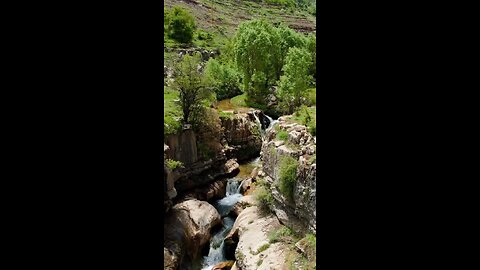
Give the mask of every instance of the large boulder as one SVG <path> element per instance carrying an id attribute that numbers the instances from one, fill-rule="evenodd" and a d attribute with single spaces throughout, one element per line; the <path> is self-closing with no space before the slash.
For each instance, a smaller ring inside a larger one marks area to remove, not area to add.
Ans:
<path id="1" fill-rule="evenodd" d="M 224 243 L 231 246 L 226 248 L 228 249 L 237 244 L 235 251 L 236 264 L 238 268 L 243 270 L 258 269 L 260 270 L 275 269 L 281 270 L 286 269 L 286 256 L 289 249 L 287 245 L 281 242 L 273 243 L 269 243 L 268 234 L 281 226 L 277 218 L 273 215 L 266 215 L 261 213 L 260 209 L 256 206 L 251 206 L 243 210 L 237 218 L 231 230 L 227 236 Z"/>
<path id="2" fill-rule="evenodd" d="M 221 118 L 222 122 L 222 126 L 224 129 L 224 135 L 227 143 L 232 149 L 228 152 L 240 161 L 247 160 L 257 156 L 260 152 L 262 144 L 261 129 L 255 118 L 254 113 L 248 112 L 250 113 L 241 113 L 235 114 L 230 118 Z"/>
<path id="3" fill-rule="evenodd" d="M 198 257 L 200 251 L 205 245 L 209 243 L 212 228 L 221 223 L 221 217 L 215 208 L 207 202 L 193 199 L 184 201 L 173 206 L 171 210 L 166 217 L 164 225 L 164 253 L 166 260 L 164 260 L 164 269 L 175 270 L 179 268 L 182 263 L 190 261 Z"/>

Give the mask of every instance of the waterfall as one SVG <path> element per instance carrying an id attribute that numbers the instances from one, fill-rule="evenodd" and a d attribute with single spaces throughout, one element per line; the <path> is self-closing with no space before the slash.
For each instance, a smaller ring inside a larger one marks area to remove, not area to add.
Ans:
<path id="1" fill-rule="evenodd" d="M 203 266 L 202 270 L 211 270 L 215 264 L 222 262 L 226 260 L 224 252 L 224 240 L 226 236 L 232 228 L 235 221 L 233 218 L 227 216 L 233 207 L 239 200 L 243 195 L 238 192 L 239 191 L 238 178 L 232 178 L 228 179 L 226 196 L 214 203 L 214 206 L 222 217 L 223 225 L 222 229 L 214 235 L 210 241 L 210 247 L 208 256 L 205 256 L 203 260 Z"/>
<path id="2" fill-rule="evenodd" d="M 262 129 L 262 125 L 260 120 L 258 116 L 256 114 L 254 110 L 253 113 L 253 114 L 255 118 L 257 123 L 259 124 L 260 128 L 261 129 Z"/>
<path id="3" fill-rule="evenodd" d="M 234 223 L 234 219 L 230 217 L 225 217 L 223 220 L 223 226 L 221 230 L 213 236 L 210 243 L 210 247 L 208 256 L 204 257 L 204 266 L 201 270 L 208 270 L 212 269 L 215 264 L 222 262 L 226 260 L 224 252 L 224 239 L 231 229 Z"/>
<path id="4" fill-rule="evenodd" d="M 227 197 L 236 193 L 239 193 L 237 192 L 238 186 L 238 179 L 236 178 L 235 178 L 228 179 L 228 180 L 226 188 L 226 197 Z"/>
<path id="5" fill-rule="evenodd" d="M 238 187 L 236 193 L 240 193 L 241 189 L 243 184 L 246 179 L 242 180 L 242 181 Z"/>

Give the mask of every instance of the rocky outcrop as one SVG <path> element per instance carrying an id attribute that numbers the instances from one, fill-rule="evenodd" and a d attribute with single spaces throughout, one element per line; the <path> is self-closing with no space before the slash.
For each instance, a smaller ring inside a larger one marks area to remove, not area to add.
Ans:
<path id="1" fill-rule="evenodd" d="M 185 269 L 185 267 L 181 267 L 182 262 L 189 261 L 198 256 L 199 252 L 204 245 L 208 243 L 211 237 L 211 229 L 221 223 L 221 218 L 218 212 L 213 206 L 206 202 L 193 199 L 181 202 L 174 206 L 166 217 L 164 225 L 164 269 L 174 270 L 179 269 Z"/>
<path id="2" fill-rule="evenodd" d="M 209 50 L 202 48 L 176 48 L 164 47 L 164 51 L 169 52 L 173 52 L 177 53 L 179 57 L 181 57 L 187 54 L 192 56 L 195 52 L 200 53 L 202 61 L 208 61 L 208 59 L 213 58 L 214 58 L 220 55 L 220 51 L 218 50 Z"/>
<path id="3" fill-rule="evenodd" d="M 226 182 L 227 182 L 224 178 L 223 180 L 219 180 L 209 184 L 206 186 L 200 188 L 196 188 L 190 191 L 183 195 L 183 199 L 179 199 L 181 200 L 194 198 L 195 199 L 205 201 L 211 201 L 216 199 L 220 199 L 224 197 L 225 197 L 226 191 Z"/>
<path id="4" fill-rule="evenodd" d="M 231 212 L 235 217 L 239 216 L 242 211 L 248 207 L 252 206 L 257 205 L 257 203 L 253 195 L 247 195 L 242 197 L 241 197 L 239 201 L 234 205 Z"/>
<path id="5" fill-rule="evenodd" d="M 230 232 L 227 236 L 225 241 L 225 245 L 231 245 L 237 244 L 235 251 L 236 267 L 243 270 L 258 269 L 260 270 L 275 269 L 281 270 L 286 269 L 286 254 L 289 250 L 287 245 L 281 242 L 273 243 L 269 243 L 268 234 L 281 226 L 276 217 L 272 215 L 264 215 L 260 212 L 259 208 L 255 206 L 251 206 L 242 211 L 236 220 Z"/>
<path id="6" fill-rule="evenodd" d="M 278 127 L 270 129 L 266 135 L 262 147 L 261 158 L 263 162 L 262 171 L 258 174 L 265 175 L 265 179 L 269 184 L 273 197 L 275 200 L 272 209 L 282 223 L 298 230 L 307 230 L 315 234 L 316 232 L 316 148 L 315 139 L 307 130 L 305 126 L 288 121 L 288 117 L 279 117 Z M 293 191 L 293 200 L 285 197 L 277 188 L 279 181 L 281 160 L 287 156 L 294 158 L 299 164 L 297 169 L 296 178 Z M 279 131 L 286 131 L 289 137 L 284 141 L 277 139 L 276 136 Z"/>
<path id="7" fill-rule="evenodd" d="M 167 144 L 169 148 L 166 152 L 167 158 L 182 162 L 183 164 L 187 166 L 194 163 L 198 160 L 197 151 L 197 146 L 196 137 L 194 131 L 190 129 L 186 129 L 176 134 L 171 135 L 167 137 Z"/>
<path id="8" fill-rule="evenodd" d="M 252 111 L 248 113 L 241 113 L 235 114 L 230 118 L 221 118 L 224 131 L 224 136 L 227 143 L 231 150 L 228 155 L 238 158 L 239 161 L 247 160 L 256 156 L 260 153 L 262 142 L 260 128 Z"/>
<path id="9" fill-rule="evenodd" d="M 238 174 L 239 169 L 239 165 L 235 159 L 226 160 L 226 155 L 220 155 L 212 159 L 202 162 L 198 162 L 188 167 L 179 170 L 180 177 L 176 180 L 175 185 L 177 192 L 184 192 L 198 187 L 202 187 L 219 179 L 219 178 L 232 177 Z"/>

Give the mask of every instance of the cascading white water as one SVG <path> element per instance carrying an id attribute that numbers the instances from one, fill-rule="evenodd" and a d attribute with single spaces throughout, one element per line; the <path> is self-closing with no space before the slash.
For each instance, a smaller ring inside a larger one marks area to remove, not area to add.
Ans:
<path id="1" fill-rule="evenodd" d="M 243 196 L 240 192 L 243 184 L 246 179 L 243 179 L 239 184 L 239 178 L 232 178 L 227 180 L 226 195 L 227 196 L 217 201 L 213 204 L 222 218 L 223 224 L 222 229 L 213 236 L 210 241 L 210 245 L 209 254 L 203 258 L 203 266 L 202 270 L 210 270 L 217 264 L 226 260 L 224 246 L 224 239 L 231 229 L 235 221 L 234 219 L 228 216 L 233 207 Z M 264 115 L 270 120 L 268 127 L 263 130 L 261 122 L 255 111 L 253 113 L 256 121 L 260 128 L 262 139 L 264 138 L 266 131 L 272 127 L 279 120 L 273 120 L 270 116 Z M 255 166 L 260 162 L 260 157 L 258 157 L 249 163 Z"/>
<path id="2" fill-rule="evenodd" d="M 222 217 L 223 225 L 222 229 L 214 235 L 210 241 L 210 247 L 208 256 L 205 256 L 203 260 L 203 266 L 202 270 L 211 270 L 215 264 L 222 262 L 226 260 L 224 252 L 224 239 L 233 226 L 235 220 L 232 218 L 227 216 L 235 204 L 243 195 L 239 193 L 239 186 L 237 178 L 228 179 L 226 190 L 226 197 L 223 198 L 214 203 L 214 206 Z"/>
<path id="3" fill-rule="evenodd" d="M 234 194 L 239 193 L 237 192 L 238 186 L 238 179 L 236 178 L 230 178 L 232 179 L 228 179 L 226 189 L 226 197 L 227 197 Z"/>
<path id="4" fill-rule="evenodd" d="M 266 129 L 263 129 L 262 126 L 261 122 L 259 118 L 254 111 L 253 114 L 256 120 L 256 121 L 260 128 L 261 132 L 262 139 L 263 139 L 265 135 L 278 121 L 279 120 L 274 120 L 269 116 L 265 114 L 263 115 L 269 120 L 269 124 Z"/>
<path id="5" fill-rule="evenodd" d="M 240 193 L 242 186 L 246 179 L 244 179 L 244 181 L 243 179 L 237 189 L 236 193 Z"/>
<path id="6" fill-rule="evenodd" d="M 253 113 L 253 114 L 255 118 L 257 123 L 258 123 L 261 130 L 262 130 L 262 126 L 261 122 L 259 118 L 256 114 L 254 110 Z"/>
<path id="7" fill-rule="evenodd" d="M 223 220 L 223 226 L 221 230 L 216 234 L 212 238 L 210 242 L 210 247 L 208 256 L 204 257 L 204 266 L 201 270 L 211 270 L 215 264 L 222 262 L 226 260 L 224 252 L 224 239 L 233 226 L 234 222 L 234 219 L 230 217 L 225 217 Z"/>

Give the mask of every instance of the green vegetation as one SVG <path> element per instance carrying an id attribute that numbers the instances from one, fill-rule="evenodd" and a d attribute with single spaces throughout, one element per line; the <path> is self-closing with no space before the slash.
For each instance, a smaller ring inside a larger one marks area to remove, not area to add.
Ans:
<path id="1" fill-rule="evenodd" d="M 200 63 L 201 56 L 198 53 L 192 56 L 186 55 L 176 64 L 175 69 L 177 75 L 174 82 L 173 88 L 179 92 L 179 105 L 181 106 L 183 114 L 183 123 L 187 124 L 196 122 L 196 120 L 200 119 L 205 106 L 209 106 L 214 99 L 211 92 L 207 87 L 206 77 L 199 71 L 198 67 Z"/>
<path id="2" fill-rule="evenodd" d="M 303 105 L 315 108 L 316 102 L 315 87 L 315 56 L 316 40 L 313 34 L 303 34 L 315 30 L 315 18 L 308 14 L 309 10 L 316 6 L 313 0 L 277 0 L 235 1 L 201 0 L 197 3 L 184 2 L 176 0 L 164 0 L 164 27 L 165 31 L 164 40 L 166 47 L 200 47 L 210 49 L 214 48 L 220 51 L 219 56 L 201 65 L 201 59 L 199 55 L 179 57 L 176 50 L 164 51 L 165 64 L 169 68 L 173 67 L 175 76 L 172 84 L 164 88 L 164 134 L 169 135 L 178 132 L 184 124 L 191 124 L 194 130 L 204 132 L 197 139 L 200 144 L 199 149 L 206 156 L 212 156 L 211 149 L 219 146 L 208 143 L 215 141 L 208 137 L 208 131 L 217 134 L 221 131 L 220 119 L 232 118 L 232 114 L 219 111 L 214 112 L 209 108 L 215 99 L 220 100 L 231 98 L 231 104 L 240 107 L 251 107 L 260 109 L 270 116 L 275 117 L 296 111 Z M 314 132 L 316 126 L 313 114 L 307 109 L 307 116 L 303 111 L 298 117 L 309 123 L 309 130 Z M 291 10 L 293 14 L 287 14 L 286 9 Z M 275 103 L 275 97 L 279 105 L 271 105 Z M 286 139 L 285 133 L 279 136 Z M 244 108 L 232 108 L 240 110 Z"/>
<path id="3" fill-rule="evenodd" d="M 164 135 L 167 136 L 176 133 L 181 127 L 180 120 L 183 118 L 180 106 L 174 101 L 178 99 L 178 92 L 164 86 Z"/>
<path id="4" fill-rule="evenodd" d="M 289 120 L 307 126 L 309 132 L 314 136 L 316 135 L 316 106 L 309 107 L 303 106 L 297 110 Z"/>
<path id="5" fill-rule="evenodd" d="M 309 74 L 309 70 L 311 66 L 311 57 L 309 53 L 306 49 L 300 49 L 295 47 L 291 47 L 288 52 L 283 69 L 284 75 L 280 77 L 279 89 L 278 93 L 281 101 L 279 105 L 286 114 L 291 114 L 296 108 L 300 107 L 308 92 L 306 91 L 309 82 L 312 78 Z"/>
<path id="6" fill-rule="evenodd" d="M 277 95 L 280 100 L 279 106 L 283 112 L 290 114 L 303 104 L 310 104 L 312 100 L 308 90 L 314 84 L 313 79 L 316 73 L 313 56 L 316 45 L 315 37 L 311 35 L 307 36 L 296 32 L 282 24 L 275 26 L 264 20 L 254 20 L 241 23 L 233 41 L 233 54 L 236 67 L 242 79 L 242 86 L 246 95 L 243 99 L 246 105 L 267 111 L 268 96 L 273 94 L 272 90 L 274 86 L 278 85 L 278 91 Z"/>
<path id="7" fill-rule="evenodd" d="M 164 26 L 165 32 L 167 36 L 179 42 L 184 43 L 189 43 L 192 41 L 195 28 L 196 28 L 194 17 L 186 10 L 179 6 L 176 6 L 171 9 L 164 9 Z"/>
<path id="8" fill-rule="evenodd" d="M 270 247 L 270 243 L 266 243 L 268 244 L 265 244 L 258 248 L 258 249 L 255 253 L 254 255 L 256 255 L 264 251 Z"/>
<path id="9" fill-rule="evenodd" d="M 247 94 L 245 93 L 242 94 L 234 97 L 230 100 L 231 102 L 231 103 L 239 107 L 247 107 L 248 105 L 246 103 Z"/>
<path id="10" fill-rule="evenodd" d="M 240 89 L 240 77 L 238 73 L 234 67 L 228 64 L 222 65 L 217 59 L 211 59 L 207 62 L 205 72 L 209 80 L 211 85 L 215 91 L 217 100 L 221 100 L 233 97 L 242 93 Z"/>
<path id="11" fill-rule="evenodd" d="M 288 132 L 283 130 L 281 130 L 277 133 L 276 138 L 276 139 L 280 140 L 285 141 L 288 139 Z"/>
<path id="12" fill-rule="evenodd" d="M 312 258 L 316 253 L 316 235 L 311 234 L 307 234 L 305 238 L 306 238 L 307 246 L 307 251 L 306 249 L 307 257 Z"/>
<path id="13" fill-rule="evenodd" d="M 269 93 L 269 89 L 276 81 L 278 72 L 281 68 L 281 63 L 279 58 L 280 52 L 280 38 L 274 27 L 269 23 L 263 20 L 255 20 L 241 23 L 234 39 L 235 41 L 234 50 L 236 65 L 243 78 L 243 87 L 247 94 L 248 98 L 261 104 L 265 102 L 265 98 Z"/>
<path id="14" fill-rule="evenodd" d="M 222 119 L 232 119 L 234 115 L 234 114 L 230 112 L 226 112 L 220 111 L 219 113 L 219 117 Z"/>
<path id="15" fill-rule="evenodd" d="M 263 211 L 269 211 L 270 207 L 273 203 L 273 197 L 270 191 L 267 187 L 262 185 L 258 185 L 256 188 L 255 193 L 255 197 L 260 207 Z"/>
<path id="16" fill-rule="evenodd" d="M 173 159 L 168 159 L 165 161 L 168 168 L 173 170 L 179 168 L 184 168 L 183 163 L 181 161 L 171 160 Z"/>
<path id="17" fill-rule="evenodd" d="M 276 230 L 270 232 L 268 236 L 270 244 L 271 243 L 281 242 L 288 243 L 294 243 L 296 242 L 298 237 L 294 231 L 288 227 L 283 225 L 280 229 Z"/>
<path id="18" fill-rule="evenodd" d="M 289 199 L 293 200 L 293 194 L 296 177 L 297 170 L 299 163 L 294 157 L 286 156 L 281 159 L 280 163 L 279 187 L 280 192 Z"/>

